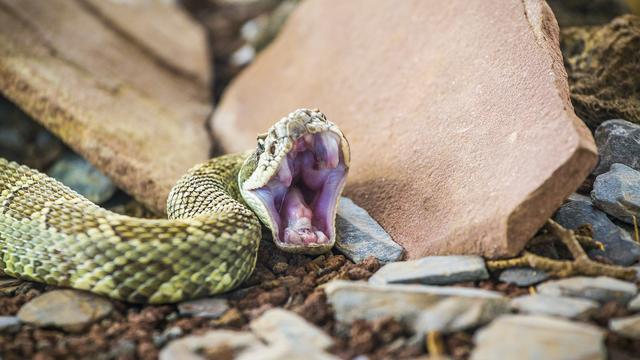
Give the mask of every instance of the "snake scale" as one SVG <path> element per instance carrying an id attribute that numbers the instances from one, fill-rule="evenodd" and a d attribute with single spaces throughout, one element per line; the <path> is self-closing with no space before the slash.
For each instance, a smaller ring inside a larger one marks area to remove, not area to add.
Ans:
<path id="1" fill-rule="evenodd" d="M 338 198 L 343 188 L 349 164 L 349 146 L 341 131 L 318 110 L 299 109 L 281 119 L 265 134 L 259 135 L 257 148 L 251 152 L 221 156 L 194 167 L 173 186 L 167 201 L 168 219 L 141 219 L 114 213 L 94 204 L 59 182 L 37 171 L 0 158 L 0 270 L 10 276 L 57 286 L 75 288 L 134 303 L 172 303 L 228 291 L 238 286 L 249 277 L 255 266 L 262 234 L 260 220 L 270 230 L 276 245 L 284 251 L 315 254 L 329 250 L 335 242 L 335 216 Z"/>

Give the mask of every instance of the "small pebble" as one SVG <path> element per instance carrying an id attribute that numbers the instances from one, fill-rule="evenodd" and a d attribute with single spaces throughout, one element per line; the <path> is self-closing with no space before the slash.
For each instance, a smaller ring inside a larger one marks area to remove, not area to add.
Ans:
<path id="1" fill-rule="evenodd" d="M 216 319 L 223 315 L 229 308 L 228 300 L 226 298 L 218 297 L 206 298 L 183 302 L 177 305 L 180 316 L 185 316 L 202 317 Z"/>
<path id="2" fill-rule="evenodd" d="M 102 297 L 85 292 L 74 290 L 54 290 L 37 297 L 22 306 L 17 315 L 21 321 L 40 327 L 53 327 L 62 329 L 71 332 L 80 332 L 96 321 L 109 315 L 113 309 L 112 303 L 108 300 Z"/>
<path id="3" fill-rule="evenodd" d="M 500 281 L 505 283 L 514 284 L 520 287 L 525 287 L 537 284 L 548 279 L 549 275 L 545 272 L 540 270 L 536 270 L 531 268 L 512 268 L 503 271 L 500 275 L 499 278 Z"/>

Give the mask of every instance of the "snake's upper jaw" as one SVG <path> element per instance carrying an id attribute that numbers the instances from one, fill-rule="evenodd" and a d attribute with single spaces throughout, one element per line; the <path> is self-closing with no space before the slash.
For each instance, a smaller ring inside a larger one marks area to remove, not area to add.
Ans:
<path id="1" fill-rule="evenodd" d="M 284 251 L 311 254 L 319 254 L 327 251 L 335 244 L 335 218 L 338 200 L 345 183 L 349 165 L 349 151 L 348 144 L 340 131 L 332 124 L 323 119 L 323 125 L 309 128 L 308 120 L 304 131 L 294 129 L 292 137 L 278 138 L 279 142 L 271 141 L 268 135 L 263 147 L 272 154 L 256 154 L 254 175 L 261 175 L 262 179 L 257 184 L 250 178 L 240 186 L 245 199 L 260 218 L 272 231 L 275 244 Z M 274 164 L 273 168 L 261 169 L 261 163 Z"/>

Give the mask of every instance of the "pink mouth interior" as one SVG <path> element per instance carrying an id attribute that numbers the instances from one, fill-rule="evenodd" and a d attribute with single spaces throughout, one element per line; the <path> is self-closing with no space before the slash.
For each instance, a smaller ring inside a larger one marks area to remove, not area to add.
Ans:
<path id="1" fill-rule="evenodd" d="M 329 244 L 333 236 L 334 210 L 338 196 L 343 186 L 346 175 L 346 167 L 339 148 L 339 138 L 331 132 L 324 132 L 312 135 L 306 135 L 297 139 L 292 149 L 280 166 L 277 172 L 266 185 L 254 191 L 266 206 L 277 227 L 277 242 L 296 245 Z"/>

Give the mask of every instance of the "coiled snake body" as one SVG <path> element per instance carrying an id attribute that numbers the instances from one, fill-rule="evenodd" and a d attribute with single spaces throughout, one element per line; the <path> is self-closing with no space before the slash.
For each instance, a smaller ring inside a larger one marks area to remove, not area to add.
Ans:
<path id="1" fill-rule="evenodd" d="M 335 242 L 334 222 L 337 199 L 343 187 L 349 164 L 349 147 L 342 133 L 317 110 L 296 110 L 275 124 L 268 133 L 259 137 L 257 149 L 251 153 L 228 155 L 212 159 L 191 169 L 173 188 L 167 201 L 169 219 L 140 219 L 114 213 L 92 203 L 57 181 L 34 170 L 0 158 L 0 270 L 8 275 L 48 284 L 86 290 L 116 299 L 139 303 L 171 303 L 227 291 L 240 285 L 253 271 L 261 238 L 260 219 L 271 231 L 276 245 L 285 251 L 315 253 L 327 251 Z"/>

